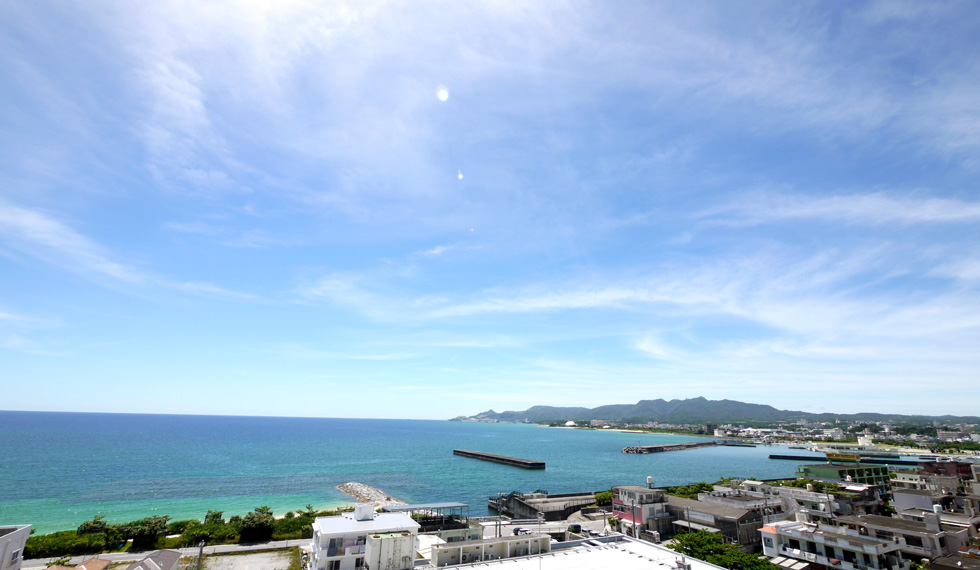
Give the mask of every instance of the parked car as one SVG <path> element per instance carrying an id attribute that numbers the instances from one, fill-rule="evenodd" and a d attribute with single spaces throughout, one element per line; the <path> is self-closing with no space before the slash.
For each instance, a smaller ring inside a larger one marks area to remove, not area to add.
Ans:
<path id="1" fill-rule="evenodd" d="M 529 529 L 521 527 L 520 527 L 513 529 L 513 533 L 516 537 L 516 535 L 528 535 L 533 534 L 533 531 Z"/>

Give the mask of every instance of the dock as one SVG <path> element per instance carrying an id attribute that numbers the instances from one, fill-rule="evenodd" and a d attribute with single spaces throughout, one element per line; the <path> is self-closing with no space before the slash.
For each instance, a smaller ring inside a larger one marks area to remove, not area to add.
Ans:
<path id="1" fill-rule="evenodd" d="M 851 461 L 849 462 L 876 465 L 916 466 L 923 462 L 898 459 L 887 459 L 860 457 L 859 461 Z M 778 460 L 805 461 L 838 462 L 838 464 L 843 461 L 833 461 L 829 458 L 825 456 L 786 455 L 780 455 L 774 454 L 768 456 L 769 459 Z"/>
<path id="2" fill-rule="evenodd" d="M 748 444 L 736 441 L 726 440 L 718 440 L 716 441 L 708 441 L 690 442 L 667 444 L 630 446 L 622 449 L 622 453 L 633 454 L 641 454 L 658 453 L 672 451 L 678 451 L 716 446 L 747 447 L 755 447 L 755 445 Z"/>
<path id="3" fill-rule="evenodd" d="M 546 468 L 545 462 L 505 456 L 476 451 L 459 449 L 455 449 L 452 454 L 456 455 L 509 465 L 526 469 L 543 470 Z"/>

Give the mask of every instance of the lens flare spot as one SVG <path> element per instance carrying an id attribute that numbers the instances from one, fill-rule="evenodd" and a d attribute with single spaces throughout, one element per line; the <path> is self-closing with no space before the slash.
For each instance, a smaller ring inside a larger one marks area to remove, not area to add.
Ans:
<path id="1" fill-rule="evenodd" d="M 458 171 L 458 179 L 461 180 L 465 177 L 464 176 L 462 172 L 460 171 Z"/>
<path id="2" fill-rule="evenodd" d="M 437 97 L 440 101 L 444 102 L 448 100 L 449 96 L 449 92 L 447 88 L 441 85 L 437 90 Z"/>

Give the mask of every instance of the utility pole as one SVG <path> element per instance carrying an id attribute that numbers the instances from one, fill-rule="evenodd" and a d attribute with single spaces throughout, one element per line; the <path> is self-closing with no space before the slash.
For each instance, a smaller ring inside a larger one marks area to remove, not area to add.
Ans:
<path id="1" fill-rule="evenodd" d="M 199 552 L 197 564 L 197 570 L 201 570 L 203 561 L 203 552 L 205 545 L 205 541 L 202 540 L 199 545 Z"/>

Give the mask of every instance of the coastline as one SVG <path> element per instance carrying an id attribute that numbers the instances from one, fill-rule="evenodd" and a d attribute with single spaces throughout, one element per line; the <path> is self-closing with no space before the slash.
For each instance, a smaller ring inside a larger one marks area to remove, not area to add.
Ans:
<path id="1" fill-rule="evenodd" d="M 344 507 L 358 500 L 336 489 L 336 485 L 354 480 L 378 487 L 384 493 L 409 502 L 456 501 L 470 505 L 474 517 L 486 513 L 486 498 L 500 491 L 546 489 L 552 492 L 570 492 L 633 481 L 639 460 L 623 456 L 621 449 L 641 438 L 673 440 L 677 436 L 603 433 L 598 430 L 545 430 L 539 425 L 483 424 L 437 421 L 362 420 L 66 414 L 59 422 L 23 422 L 9 433 L 11 468 L 0 475 L 6 493 L 1 515 L 7 522 L 32 524 L 39 535 L 73 528 L 100 515 L 110 524 L 122 524 L 154 515 L 171 517 L 172 521 L 203 520 L 208 510 L 223 511 L 225 518 L 250 513 L 257 507 L 269 506 L 276 516 L 305 510 L 307 503 L 320 510 Z M 719 476 L 746 473 L 761 476 L 791 475 L 793 467 L 767 460 L 764 453 L 730 449 L 672 456 L 644 466 L 644 472 L 668 486 Z M 530 456 L 550 459 L 561 471 L 529 472 L 511 470 L 494 463 L 459 460 L 450 450 L 464 446 L 517 457 Z M 357 441 L 358 455 L 350 456 L 350 441 Z M 108 454 L 104 442 L 115 442 Z"/>

